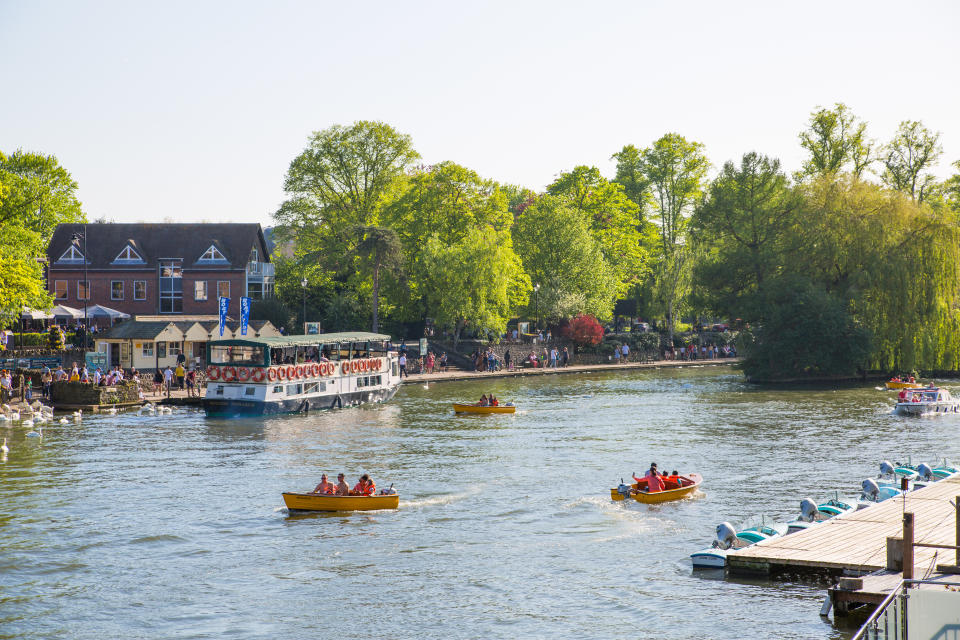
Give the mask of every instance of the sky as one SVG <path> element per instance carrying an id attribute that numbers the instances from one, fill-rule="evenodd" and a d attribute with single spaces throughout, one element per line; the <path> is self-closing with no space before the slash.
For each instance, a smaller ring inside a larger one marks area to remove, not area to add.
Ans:
<path id="1" fill-rule="evenodd" d="M 960 155 L 959 3 L 951 1 L 718 2 L 714 1 L 546 2 L 286 2 L 211 1 L 111 2 L 0 0 L 0 150 L 9 153 L 19 148 L 54 155 L 79 183 L 79 196 L 89 220 L 259 222 L 266 226 L 282 201 L 285 170 L 315 131 L 360 120 L 380 120 L 411 136 L 426 165 L 450 159 L 495 180 L 541 190 L 561 172 L 586 164 L 614 176 L 613 154 L 629 143 L 643 148 L 670 131 L 702 143 L 715 169 L 751 150 L 780 158 L 788 172 L 797 169 L 804 155 L 797 138 L 815 107 L 844 102 L 867 123 L 870 137 L 889 141 L 901 120 L 918 120 L 940 134 L 945 153 L 936 173 L 945 178 Z"/>

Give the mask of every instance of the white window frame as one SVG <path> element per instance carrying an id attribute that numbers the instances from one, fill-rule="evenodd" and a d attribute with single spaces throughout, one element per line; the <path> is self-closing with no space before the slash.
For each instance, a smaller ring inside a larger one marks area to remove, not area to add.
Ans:
<path id="1" fill-rule="evenodd" d="M 138 280 L 134 282 L 134 300 L 147 300 L 147 280 Z M 137 285 L 142 283 L 143 287 L 143 295 L 138 297 L 137 294 Z"/>
<path id="2" fill-rule="evenodd" d="M 91 293 L 90 281 L 86 280 L 77 280 L 77 300 L 85 300 L 89 302 Z M 85 282 L 86 288 L 86 297 L 81 296 L 80 292 L 80 288 Z"/>
<path id="3" fill-rule="evenodd" d="M 143 357 L 154 357 L 154 342 L 143 342 L 141 350 Z"/>
<path id="4" fill-rule="evenodd" d="M 213 244 L 201 255 L 197 262 L 226 262 L 227 260 L 221 251 Z"/>
<path id="5" fill-rule="evenodd" d="M 195 280 L 194 283 L 194 301 L 206 301 L 209 297 L 208 284 L 208 280 Z M 198 296 L 197 285 L 203 284 L 203 297 Z"/>
<path id="6" fill-rule="evenodd" d="M 111 281 L 110 289 L 111 293 L 111 300 L 124 300 L 125 290 L 125 285 L 124 281 L 120 280 L 121 281 Z M 114 290 L 114 285 L 120 284 L 120 292 L 119 297 L 116 296 Z"/>
<path id="7" fill-rule="evenodd" d="M 218 297 L 225 297 L 229 298 L 230 294 L 231 284 L 229 280 L 227 281 L 217 281 L 217 291 Z M 226 284 L 226 294 L 221 293 L 221 285 Z"/>
<path id="8" fill-rule="evenodd" d="M 128 244 L 124 248 L 113 261 L 113 263 L 125 264 L 140 263 L 144 263 L 143 259 L 139 254 L 132 246 Z M 134 257 L 129 257 L 131 253 Z"/>
<path id="9" fill-rule="evenodd" d="M 69 281 L 65 280 L 54 280 L 54 296 L 55 300 L 69 300 Z M 62 285 L 63 291 L 63 296 L 59 295 L 58 289 Z"/>
<path id="10" fill-rule="evenodd" d="M 56 262 L 67 262 L 69 263 L 84 262 L 85 258 L 82 253 L 76 245 L 72 244 L 67 249 Z"/>

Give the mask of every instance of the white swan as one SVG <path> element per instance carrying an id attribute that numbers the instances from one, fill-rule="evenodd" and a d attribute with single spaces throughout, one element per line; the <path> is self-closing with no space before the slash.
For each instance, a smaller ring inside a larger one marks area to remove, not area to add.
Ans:
<path id="1" fill-rule="evenodd" d="M 43 436 L 42 427 L 38 427 L 38 431 L 34 431 L 32 430 L 26 434 L 25 433 L 26 437 L 35 437 L 42 438 Z"/>
<path id="2" fill-rule="evenodd" d="M 118 411 L 116 407 L 112 407 L 104 411 L 107 413 L 113 415 L 117 414 Z"/>
<path id="3" fill-rule="evenodd" d="M 28 427 L 32 427 L 34 425 L 34 421 L 32 419 L 28 419 L 21 422 L 22 426 Z"/>
<path id="4" fill-rule="evenodd" d="M 0 413 L 0 421 L 9 421 L 10 419 L 4 413 Z"/>
<path id="5" fill-rule="evenodd" d="M 4 455 L 6 455 L 9 451 L 9 449 L 7 445 L 7 440 L 8 439 L 4 438 L 3 443 L 0 447 L 0 452 Z"/>
<path id="6" fill-rule="evenodd" d="M 79 410 L 72 413 L 73 417 L 78 418 L 82 418 L 82 409 Z"/>
<path id="7" fill-rule="evenodd" d="M 62 418 L 59 420 L 59 424 L 64 425 L 64 424 L 68 424 L 69 422 L 66 418 Z"/>

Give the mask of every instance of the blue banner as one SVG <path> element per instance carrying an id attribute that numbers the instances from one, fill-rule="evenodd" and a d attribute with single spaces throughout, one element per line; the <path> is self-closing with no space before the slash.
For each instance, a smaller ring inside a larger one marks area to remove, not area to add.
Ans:
<path id="1" fill-rule="evenodd" d="M 219 331 L 220 337 L 223 337 L 224 329 L 230 301 L 230 298 L 226 297 L 219 297 Z"/>
<path id="2" fill-rule="evenodd" d="M 241 297 L 240 310 L 241 308 L 241 335 L 246 337 L 252 300 L 250 297 Z"/>

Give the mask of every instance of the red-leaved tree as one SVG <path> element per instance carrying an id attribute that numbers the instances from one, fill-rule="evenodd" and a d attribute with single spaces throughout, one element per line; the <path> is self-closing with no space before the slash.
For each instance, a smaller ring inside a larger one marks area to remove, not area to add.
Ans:
<path id="1" fill-rule="evenodd" d="M 601 325 L 592 315 L 579 315 L 572 319 L 566 329 L 565 333 L 566 337 L 580 347 L 589 346 L 597 346 L 602 340 L 604 331 Z"/>

